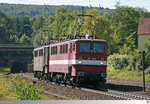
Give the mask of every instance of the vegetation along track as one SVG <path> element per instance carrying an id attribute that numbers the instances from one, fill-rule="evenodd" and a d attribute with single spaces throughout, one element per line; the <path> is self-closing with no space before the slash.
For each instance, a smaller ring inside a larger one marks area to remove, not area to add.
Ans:
<path id="1" fill-rule="evenodd" d="M 106 88 L 98 88 L 97 90 L 90 88 L 80 87 L 82 88 L 72 88 L 72 86 L 67 86 L 66 91 L 64 88 L 66 86 L 62 85 L 58 85 L 54 83 L 51 83 L 51 86 L 56 87 L 63 87 L 63 88 L 59 88 L 59 90 L 56 88 L 52 88 L 57 90 L 53 91 L 52 90 L 50 87 L 50 83 L 46 83 L 43 81 L 38 81 L 35 77 L 34 79 L 33 74 L 26 73 L 22 75 L 27 78 L 31 78 L 32 80 L 36 80 L 36 82 L 40 82 L 38 84 L 39 86 L 43 86 L 46 88 L 44 88 L 46 93 L 49 93 L 55 96 L 66 99 L 77 99 L 88 100 L 86 99 L 93 100 L 150 100 L 150 97 L 146 97 L 139 95 L 135 94 L 134 96 L 132 93 L 126 93 L 122 91 L 117 91 L 110 89 L 109 90 L 110 84 L 106 85 Z M 68 93 L 70 92 L 71 94 Z M 111 86 L 113 86 L 112 84 Z M 71 91 L 72 90 L 74 91 Z"/>

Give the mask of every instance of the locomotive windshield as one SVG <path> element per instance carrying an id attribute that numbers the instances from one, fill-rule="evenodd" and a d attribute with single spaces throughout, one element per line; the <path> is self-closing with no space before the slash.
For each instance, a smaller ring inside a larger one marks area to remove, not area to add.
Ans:
<path id="1" fill-rule="evenodd" d="M 94 43 L 93 46 L 93 52 L 96 53 L 104 53 L 104 44 L 98 43 Z"/>
<path id="2" fill-rule="evenodd" d="M 104 53 L 104 44 L 100 43 L 93 43 L 93 53 Z M 80 43 L 80 52 L 90 52 L 91 50 L 91 43 Z"/>
<path id="3" fill-rule="evenodd" d="M 80 52 L 90 52 L 91 48 L 91 44 L 89 43 L 80 43 Z"/>

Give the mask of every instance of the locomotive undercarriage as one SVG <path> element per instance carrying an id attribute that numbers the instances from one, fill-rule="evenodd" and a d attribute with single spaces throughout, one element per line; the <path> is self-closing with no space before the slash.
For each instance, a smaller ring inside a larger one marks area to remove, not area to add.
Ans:
<path id="1" fill-rule="evenodd" d="M 65 73 L 64 75 L 64 73 L 60 73 L 52 72 L 46 73 L 38 71 L 37 70 L 34 74 L 35 77 L 39 79 L 37 80 L 44 80 L 48 82 L 54 82 L 58 84 L 63 84 L 73 86 L 92 85 L 96 87 L 101 86 L 99 85 L 104 85 L 106 81 L 105 78 L 101 77 L 99 77 L 95 78 L 90 76 L 91 77 L 87 76 L 89 77 L 77 76 L 74 77 L 69 74 Z"/>

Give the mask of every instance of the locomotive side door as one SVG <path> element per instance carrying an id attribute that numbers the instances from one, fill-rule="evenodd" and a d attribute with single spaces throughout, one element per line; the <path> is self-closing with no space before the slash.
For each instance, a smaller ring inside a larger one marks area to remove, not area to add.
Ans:
<path id="1" fill-rule="evenodd" d="M 69 69 L 69 74 L 70 72 L 71 76 L 75 76 L 75 72 L 76 74 L 75 69 L 73 66 L 73 64 L 76 62 L 74 62 L 76 59 L 76 43 L 71 41 L 69 44 L 69 49 L 68 53 L 69 57 L 69 67 L 68 65 Z"/>
<path id="2" fill-rule="evenodd" d="M 48 73 L 49 71 L 49 66 L 48 68 L 49 64 L 49 47 L 44 47 L 44 55 L 43 59 L 44 57 L 44 61 L 43 65 L 45 73 Z"/>

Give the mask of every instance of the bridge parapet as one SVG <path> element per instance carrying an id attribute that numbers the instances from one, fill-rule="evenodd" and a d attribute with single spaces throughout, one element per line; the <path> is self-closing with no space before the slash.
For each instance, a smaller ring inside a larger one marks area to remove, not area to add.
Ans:
<path id="1" fill-rule="evenodd" d="M 34 47 L 32 45 L 28 45 L 18 44 L 0 44 L 0 47 Z"/>
<path id="2" fill-rule="evenodd" d="M 33 51 L 34 47 L 31 45 L 15 44 L 0 44 L 0 51 Z"/>

